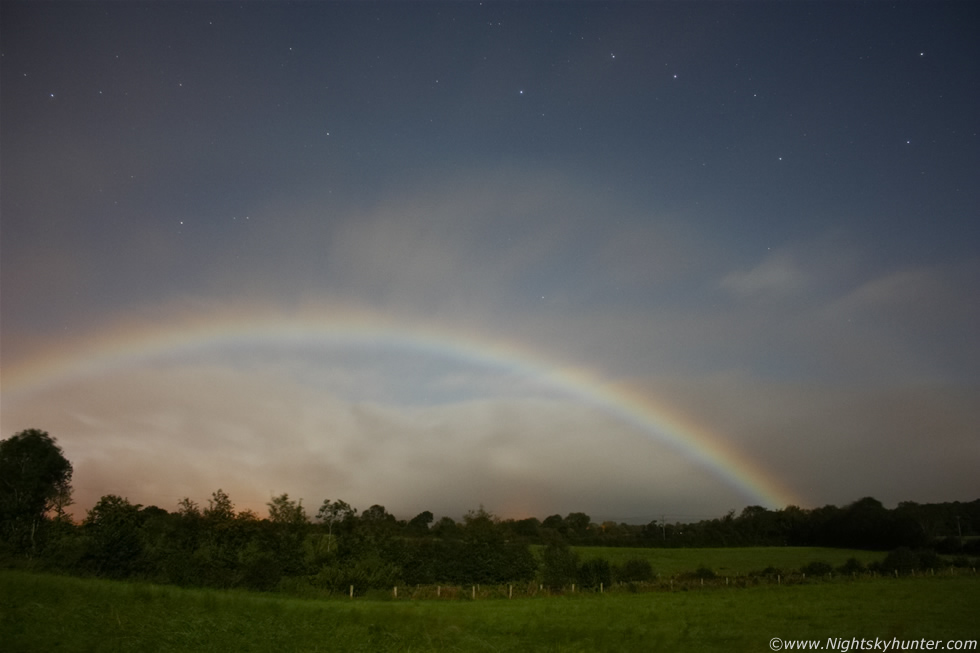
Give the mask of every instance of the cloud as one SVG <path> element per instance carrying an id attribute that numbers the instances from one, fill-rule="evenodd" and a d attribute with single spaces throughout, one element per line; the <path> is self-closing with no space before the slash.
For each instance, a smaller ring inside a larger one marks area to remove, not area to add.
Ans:
<path id="1" fill-rule="evenodd" d="M 82 511 L 105 493 L 118 493 L 144 505 L 156 504 L 171 510 L 184 495 L 203 503 L 214 489 L 223 488 L 239 506 L 262 512 L 271 493 L 287 492 L 314 508 L 325 498 L 342 498 L 362 508 L 378 502 L 405 518 L 425 509 L 457 517 L 480 504 L 509 516 L 583 510 L 609 515 L 728 510 L 747 500 L 731 501 L 731 488 L 695 463 L 636 429 L 592 408 L 561 399 L 538 397 L 461 400 L 435 406 L 412 406 L 344 400 L 280 372 L 243 373 L 227 366 L 182 364 L 123 370 L 71 382 L 4 406 L 3 429 L 42 428 L 56 436 L 75 466 L 76 501 Z"/>
<path id="2" fill-rule="evenodd" d="M 779 298 L 798 294 L 806 288 L 807 282 L 805 274 L 791 257 L 786 254 L 778 254 L 768 257 L 751 269 L 732 271 L 721 280 L 721 287 L 739 297 L 760 298 Z"/>
<path id="3" fill-rule="evenodd" d="M 890 505 L 909 500 L 921 502 L 967 500 L 975 495 L 973 472 L 980 461 L 980 447 L 974 434 L 980 421 L 980 385 L 899 383 L 868 387 L 802 382 L 769 381 L 736 371 L 708 376 L 648 381 L 647 391 L 686 414 L 693 415 L 710 431 L 723 434 L 743 452 L 813 506 L 828 504 L 842 505 L 864 496 L 873 496 Z"/>

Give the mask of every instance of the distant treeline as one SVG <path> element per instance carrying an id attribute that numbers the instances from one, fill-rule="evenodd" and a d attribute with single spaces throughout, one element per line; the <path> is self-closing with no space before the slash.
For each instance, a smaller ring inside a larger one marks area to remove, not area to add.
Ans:
<path id="1" fill-rule="evenodd" d="M 230 496 L 218 489 L 204 507 L 185 497 L 173 513 L 155 506 L 142 507 L 114 494 L 102 497 L 79 524 L 64 512 L 70 501 L 71 466 L 49 435 L 32 429 L 0 442 L 0 563 L 117 578 L 137 578 L 189 586 L 274 589 L 290 578 L 318 589 L 341 592 L 406 584 L 492 584 L 534 580 L 556 587 L 578 580 L 582 585 L 649 580 L 652 571 L 648 562 L 635 559 L 615 568 L 602 561 L 579 563 L 570 545 L 649 547 L 820 546 L 908 551 L 933 550 L 932 558 L 916 554 L 901 564 L 915 566 L 936 558 L 935 552 L 960 556 L 980 554 L 980 502 L 932 504 L 903 503 L 891 510 L 869 497 L 843 507 L 766 509 L 754 505 L 717 519 L 684 524 L 655 521 L 645 525 L 596 523 L 582 511 L 540 519 L 500 519 L 481 508 L 468 512 L 460 521 L 423 511 L 410 520 L 398 520 L 379 504 L 360 512 L 343 500 L 325 500 L 311 517 L 302 503 L 283 494 L 270 500 L 268 518 L 247 510 L 236 511 Z M 532 545 L 544 545 L 539 555 L 532 554 Z"/>

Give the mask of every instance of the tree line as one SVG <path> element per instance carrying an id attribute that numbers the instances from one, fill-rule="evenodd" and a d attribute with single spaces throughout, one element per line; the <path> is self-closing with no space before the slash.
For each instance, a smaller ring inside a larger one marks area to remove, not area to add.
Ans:
<path id="1" fill-rule="evenodd" d="M 615 567 L 602 560 L 579 561 L 571 545 L 677 547 L 804 545 L 910 551 L 931 547 L 943 553 L 979 554 L 980 501 L 928 505 L 904 503 L 891 510 L 869 497 L 840 508 L 830 506 L 809 510 L 791 506 L 778 511 L 752 506 L 720 518 L 685 524 L 653 521 L 645 525 L 595 523 L 583 512 L 524 519 L 501 519 L 480 507 L 455 520 L 425 511 L 408 520 L 399 520 L 379 504 L 360 511 L 341 499 L 325 499 L 311 515 L 301 501 L 282 494 L 269 500 L 267 517 L 235 508 L 231 498 L 219 488 L 203 505 L 185 497 L 173 511 L 135 504 L 118 495 L 104 495 L 78 523 L 65 510 L 71 502 L 72 467 L 51 435 L 32 428 L 0 442 L 0 562 L 115 578 L 138 578 L 177 585 L 270 590 L 290 579 L 323 590 L 340 592 L 416 584 L 495 584 L 536 580 L 556 588 L 575 581 L 582 586 L 649 580 L 653 572 L 645 560 L 632 560 Z"/>

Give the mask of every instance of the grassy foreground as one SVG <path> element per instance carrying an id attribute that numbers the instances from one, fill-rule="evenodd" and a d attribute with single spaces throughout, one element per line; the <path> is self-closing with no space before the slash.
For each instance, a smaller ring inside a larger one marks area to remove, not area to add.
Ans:
<path id="1" fill-rule="evenodd" d="M 483 601 L 301 600 L 241 592 L 192 590 L 133 583 L 0 571 L 0 649 L 7 651 L 639 651 L 767 651 L 771 637 L 818 639 L 837 638 L 978 639 L 976 615 L 980 600 L 980 577 L 974 575 L 906 578 L 698 591 L 608 595 L 585 594 L 546 598 Z"/>

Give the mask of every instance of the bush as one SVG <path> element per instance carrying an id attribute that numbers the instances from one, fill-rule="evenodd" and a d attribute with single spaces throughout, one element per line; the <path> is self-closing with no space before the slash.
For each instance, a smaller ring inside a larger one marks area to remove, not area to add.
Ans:
<path id="1" fill-rule="evenodd" d="M 884 572 L 890 572 L 909 573 L 913 570 L 919 568 L 919 556 L 907 547 L 900 547 L 890 552 L 877 568 Z"/>
<path id="2" fill-rule="evenodd" d="M 576 581 L 578 574 L 578 561 L 577 554 L 561 540 L 548 545 L 543 551 L 541 569 L 541 580 L 543 584 L 551 589 L 560 589 L 567 585 Z"/>
<path id="3" fill-rule="evenodd" d="M 857 559 L 853 557 L 851 557 L 842 565 L 838 568 L 838 572 L 844 574 L 853 574 L 864 573 L 866 569 L 865 565 Z"/>
<path id="4" fill-rule="evenodd" d="M 710 568 L 702 564 L 694 572 L 690 572 L 681 575 L 683 578 L 694 579 L 705 579 L 709 580 L 717 577 L 716 573 Z"/>
<path id="5" fill-rule="evenodd" d="M 831 565 L 823 561 L 813 561 L 801 567 L 800 571 L 804 574 L 812 576 L 825 576 L 832 573 L 833 569 Z"/>
<path id="6" fill-rule="evenodd" d="M 770 566 L 764 569 L 760 570 L 753 571 L 749 573 L 750 576 L 759 577 L 764 577 L 784 575 L 782 569 Z"/>
<path id="7" fill-rule="evenodd" d="M 935 552 L 931 550 L 926 550 L 918 552 L 918 568 L 923 569 L 938 569 L 949 565 Z"/>
<path id="8" fill-rule="evenodd" d="M 582 564 L 578 571 L 578 577 L 581 587 L 589 589 L 598 589 L 602 585 L 608 587 L 611 583 L 611 567 L 607 560 L 600 558 L 596 558 L 588 560 Z"/>
<path id="9" fill-rule="evenodd" d="M 635 558 L 626 561 L 621 565 L 614 568 L 614 576 L 616 581 L 621 583 L 644 582 L 652 580 L 654 575 L 651 565 L 647 560 Z"/>
<path id="10" fill-rule="evenodd" d="M 400 569 L 396 566 L 385 562 L 375 555 L 367 555 L 363 558 L 346 560 L 337 565 L 324 565 L 313 581 L 315 586 L 337 592 L 346 592 L 353 585 L 356 593 L 360 595 L 367 589 L 389 588 L 400 583 Z"/>

